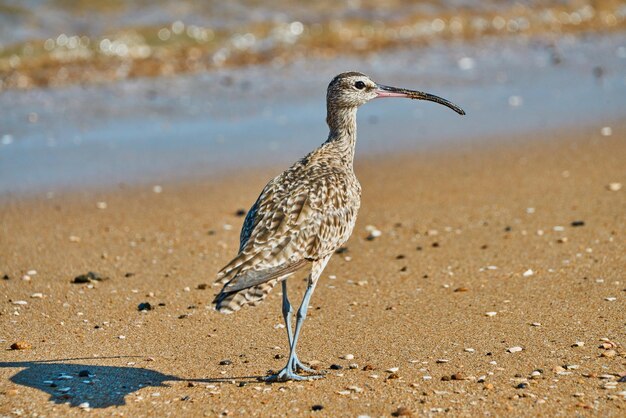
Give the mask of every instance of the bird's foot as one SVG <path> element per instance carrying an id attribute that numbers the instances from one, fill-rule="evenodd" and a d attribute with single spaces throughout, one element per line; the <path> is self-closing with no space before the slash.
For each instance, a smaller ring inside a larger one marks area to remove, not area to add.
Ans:
<path id="1" fill-rule="evenodd" d="M 317 372 L 313 369 L 305 365 L 296 357 L 295 358 L 291 363 L 290 361 L 290 365 L 293 371 L 303 371 L 309 373 L 315 373 Z"/>
<path id="2" fill-rule="evenodd" d="M 299 375 L 294 372 L 291 368 L 287 366 L 280 371 L 276 374 L 272 374 L 262 378 L 263 381 L 268 382 L 283 382 L 292 380 L 297 381 L 302 381 L 319 379 L 324 377 L 324 375 Z"/>

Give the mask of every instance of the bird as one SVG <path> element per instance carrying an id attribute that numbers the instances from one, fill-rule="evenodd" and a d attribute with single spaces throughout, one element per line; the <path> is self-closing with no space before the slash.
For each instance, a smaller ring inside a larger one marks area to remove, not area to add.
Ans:
<path id="1" fill-rule="evenodd" d="M 333 78 L 327 89 L 327 123 L 330 130 L 326 141 L 282 173 L 268 182 L 246 215 L 240 234 L 239 252 L 217 275 L 216 285 L 223 286 L 213 301 L 216 310 L 223 313 L 232 313 L 247 305 L 255 306 L 262 302 L 280 281 L 282 289 L 282 313 L 287 331 L 290 351 L 287 363 L 283 369 L 262 379 L 269 382 L 296 380 L 310 380 L 322 377 L 299 360 L 296 349 L 311 297 L 323 271 L 335 251 L 345 243 L 352 233 L 360 206 L 361 188 L 353 169 L 357 132 L 357 108 L 375 98 L 406 98 L 430 101 L 449 107 L 460 115 L 466 115 L 460 107 L 445 99 L 428 93 L 378 84 L 363 73 L 352 71 L 342 73 Z M 307 287 L 296 315 L 295 331 L 292 327 L 294 310 L 288 298 L 287 279 L 301 269 L 308 271 Z"/>

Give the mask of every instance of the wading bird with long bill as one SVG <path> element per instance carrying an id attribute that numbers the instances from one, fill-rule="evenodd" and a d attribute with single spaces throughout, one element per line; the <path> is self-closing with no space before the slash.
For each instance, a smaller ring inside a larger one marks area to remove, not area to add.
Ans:
<path id="1" fill-rule="evenodd" d="M 247 214 L 240 235 L 240 245 L 238 255 L 218 273 L 217 283 L 224 286 L 213 302 L 218 311 L 228 313 L 237 311 L 246 305 L 255 305 L 261 302 L 278 282 L 282 284 L 282 309 L 289 341 L 290 352 L 286 366 L 277 373 L 266 377 L 266 381 L 307 380 L 323 377 L 319 374 L 299 375 L 298 371 L 316 373 L 297 358 L 296 349 L 311 297 L 322 272 L 335 250 L 345 243 L 352 233 L 360 205 L 361 188 L 353 169 L 356 140 L 356 116 L 358 107 L 375 98 L 393 97 L 426 100 L 445 105 L 461 115 L 466 114 L 461 108 L 442 98 L 427 93 L 377 84 L 364 74 L 357 72 L 347 72 L 338 75 L 330 82 L 327 92 L 327 122 L 330 132 L 324 143 L 267 184 Z M 292 328 L 293 309 L 289 301 L 287 291 L 287 279 L 302 268 L 310 269 L 307 287 L 296 317 L 295 332 Z"/>

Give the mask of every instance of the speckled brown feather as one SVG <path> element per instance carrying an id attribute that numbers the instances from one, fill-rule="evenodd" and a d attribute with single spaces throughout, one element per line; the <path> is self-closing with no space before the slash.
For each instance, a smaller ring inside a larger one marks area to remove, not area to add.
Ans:
<path id="1" fill-rule="evenodd" d="M 359 73 L 346 73 L 335 78 L 329 85 L 327 99 L 330 134 L 326 142 L 267 184 L 247 215 L 242 228 L 238 255 L 218 273 L 217 283 L 224 286 L 215 299 L 216 309 L 222 312 L 233 312 L 248 304 L 255 304 L 263 300 L 276 284 L 312 262 L 330 257 L 337 248 L 345 243 L 352 233 L 360 203 L 361 189 L 353 170 L 354 149 L 356 138 L 356 111 L 358 104 L 337 99 L 354 78 L 366 77 Z"/>

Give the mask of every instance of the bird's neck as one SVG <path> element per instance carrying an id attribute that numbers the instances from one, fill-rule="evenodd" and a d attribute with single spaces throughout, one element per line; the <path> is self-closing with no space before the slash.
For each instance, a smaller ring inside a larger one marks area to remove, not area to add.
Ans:
<path id="1" fill-rule="evenodd" d="M 336 148 L 341 159 L 347 164 L 352 165 L 354 158 L 357 133 L 356 121 L 357 107 L 345 108 L 335 108 L 328 106 L 327 122 L 330 131 L 326 143 L 331 144 Z"/>

